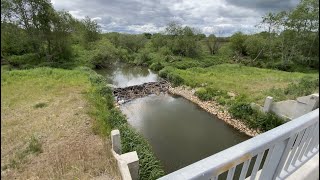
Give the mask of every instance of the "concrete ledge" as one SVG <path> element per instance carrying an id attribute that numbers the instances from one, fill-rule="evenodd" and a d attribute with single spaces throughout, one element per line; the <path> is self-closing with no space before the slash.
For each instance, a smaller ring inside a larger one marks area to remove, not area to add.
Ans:
<path id="1" fill-rule="evenodd" d="M 316 153 L 318 154 L 313 157 L 307 162 L 298 169 L 292 174 L 285 179 L 290 180 L 318 180 L 319 178 L 319 153 Z"/>
<path id="2" fill-rule="evenodd" d="M 138 180 L 139 178 L 139 159 L 136 151 L 130 152 L 123 154 L 121 154 L 121 147 L 120 134 L 119 130 L 113 130 L 111 133 L 112 147 L 111 151 L 113 155 L 117 161 L 118 167 L 123 180 Z"/>
<path id="3" fill-rule="evenodd" d="M 319 153 L 317 153 L 317 154 L 300 167 L 294 172 L 286 178 L 284 179 L 289 180 L 319 180 Z M 260 169 L 257 173 L 255 180 L 256 179 L 260 179 L 261 171 Z M 245 179 L 246 180 L 250 180 L 251 178 L 251 176 L 250 176 Z"/>

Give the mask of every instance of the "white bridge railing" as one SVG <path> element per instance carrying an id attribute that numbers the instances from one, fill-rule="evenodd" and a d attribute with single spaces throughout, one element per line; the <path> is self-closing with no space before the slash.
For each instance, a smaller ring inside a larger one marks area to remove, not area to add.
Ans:
<path id="1" fill-rule="evenodd" d="M 227 180 L 240 179 L 242 180 L 248 177 L 250 180 L 257 179 L 269 180 L 274 179 L 284 179 L 291 174 L 306 162 L 319 152 L 319 108 L 311 112 L 300 117 L 250 139 L 227 149 L 211 156 L 194 163 L 165 176 L 160 178 L 160 180 L 167 180 L 207 179 L 205 180 L 212 179 L 217 180 L 222 173 L 227 172 Z M 239 172 L 238 177 L 234 177 L 236 168 Z M 253 167 L 251 171 L 248 171 L 250 163 Z M 208 143 L 210 143 L 210 139 L 208 139 Z M 263 157 L 265 157 L 264 162 L 263 161 Z"/>

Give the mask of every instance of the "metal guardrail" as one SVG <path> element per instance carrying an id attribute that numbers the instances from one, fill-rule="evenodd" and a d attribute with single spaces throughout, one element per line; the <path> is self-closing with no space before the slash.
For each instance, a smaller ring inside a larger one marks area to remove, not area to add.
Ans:
<path id="1" fill-rule="evenodd" d="M 199 161 L 160 178 L 159 180 L 182 180 L 194 179 L 198 180 L 207 179 L 205 180 L 212 179 L 217 180 L 222 173 L 227 172 L 227 179 L 230 180 L 234 178 L 235 171 L 237 167 L 242 171 L 238 179 L 242 180 L 249 176 L 250 180 L 257 179 L 261 179 L 265 180 L 274 179 L 284 179 L 291 174 L 306 162 L 319 152 L 319 108 L 311 112 L 284 124 L 250 139 Z M 256 176 L 264 156 L 266 156 L 265 160 L 258 177 Z M 251 174 L 248 170 L 249 166 L 254 160 L 254 165 Z"/>

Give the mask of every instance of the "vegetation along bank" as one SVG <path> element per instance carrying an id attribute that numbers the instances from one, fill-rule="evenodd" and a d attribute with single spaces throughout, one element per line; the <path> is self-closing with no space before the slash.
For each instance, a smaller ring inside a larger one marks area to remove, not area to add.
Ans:
<path id="1" fill-rule="evenodd" d="M 217 34 L 204 35 L 201 31 L 189 26 L 183 26 L 178 22 L 169 22 L 164 31 L 155 33 L 130 34 L 115 32 L 102 33 L 98 23 L 87 17 L 81 20 L 75 18 L 68 12 L 55 10 L 49 1 L 40 0 L 36 2 L 32 0 L 17 1 L 3 0 L 1 4 L 1 69 L 6 71 L 1 77 L 1 86 L 8 90 L 2 92 L 1 113 L 8 115 L 1 119 L 2 124 L 15 130 L 1 135 L 2 143 L 16 140 L 17 144 L 4 144 L 5 149 L 10 155 L 1 153 L 1 158 L 7 162 L 1 168 L 1 176 L 11 177 L 10 170 L 20 176 L 25 174 L 19 170 L 19 164 L 25 163 L 31 157 L 47 153 L 45 142 L 41 153 L 39 144 L 43 143 L 41 139 L 32 138 L 32 133 L 26 134 L 27 140 L 22 137 L 15 137 L 26 114 L 40 118 L 46 108 L 53 108 L 52 116 L 42 116 L 48 118 L 41 125 L 30 123 L 35 127 L 45 127 L 53 118 L 71 129 L 80 130 L 74 127 L 77 121 L 68 121 L 68 117 L 63 119 L 54 116 L 65 113 L 72 118 L 78 114 L 85 116 L 86 108 L 79 108 L 79 112 L 70 115 L 63 104 L 72 106 L 76 101 L 84 105 L 88 104 L 88 111 L 91 119 L 92 131 L 86 131 L 88 137 L 94 137 L 97 142 L 101 141 L 89 132 L 97 134 L 102 138 L 109 139 L 109 134 L 112 129 L 120 129 L 124 152 L 137 151 L 139 157 L 140 179 L 156 179 L 164 174 L 160 163 L 153 154 L 150 146 L 143 137 L 129 126 L 125 118 L 115 106 L 111 90 L 105 86 L 105 80 L 91 69 L 104 68 L 117 61 L 121 61 L 129 64 L 146 66 L 155 71 L 177 88 L 170 90 L 193 101 L 219 117 L 236 126 L 249 135 L 255 135 L 259 132 L 264 132 L 282 124 L 283 120 L 271 113 L 262 113 L 250 106 L 251 101 L 262 105 L 266 96 L 272 96 L 276 101 L 290 99 L 319 92 L 318 71 L 319 59 L 319 0 L 303 0 L 292 10 L 270 13 L 263 16 L 258 26 L 260 31 L 254 34 L 235 33 L 229 37 L 221 37 Z M 79 160 L 79 166 L 69 166 L 65 168 L 61 164 L 62 156 L 49 161 L 57 164 L 48 169 L 46 177 L 68 177 L 66 169 L 84 177 L 103 175 L 101 168 L 106 170 L 110 176 L 118 177 L 112 158 L 105 154 L 108 159 L 109 169 L 103 166 L 96 168 Z M 42 103 L 40 96 L 29 95 L 33 93 L 53 98 Z M 56 128 L 47 131 L 57 135 L 62 133 Z M 88 167 L 100 170 L 87 173 Z M 190 87 L 192 91 L 185 91 L 181 85 Z M 89 158 L 88 162 L 96 162 L 84 154 L 82 159 Z M 69 147 L 88 146 L 75 143 Z M 15 150 L 20 148 L 25 149 L 20 152 Z M 36 168 L 31 163 L 29 169 Z M 87 129 L 83 126 L 75 126 L 79 128 Z M 5 122 L 12 117 L 12 122 Z M 78 93 L 77 88 L 84 90 Z M 64 99 L 71 101 L 65 104 Z M 101 150 L 102 145 L 95 147 Z M 34 88 L 38 91 L 31 92 Z"/>

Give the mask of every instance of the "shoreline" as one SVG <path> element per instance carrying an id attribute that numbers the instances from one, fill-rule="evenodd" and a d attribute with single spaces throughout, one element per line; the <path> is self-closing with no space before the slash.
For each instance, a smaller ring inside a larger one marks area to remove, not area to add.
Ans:
<path id="1" fill-rule="evenodd" d="M 251 137 L 253 137 L 259 134 L 260 134 L 259 131 L 252 129 L 248 127 L 241 121 L 232 117 L 226 109 L 226 108 L 220 105 L 214 101 L 203 101 L 194 95 L 195 90 L 191 89 L 189 91 L 188 87 L 183 86 L 179 86 L 174 88 L 172 87 L 169 88 L 168 93 L 181 96 L 197 105 L 207 112 L 218 117 L 218 119 L 222 120 L 228 124 L 229 125 L 243 133 Z"/>

